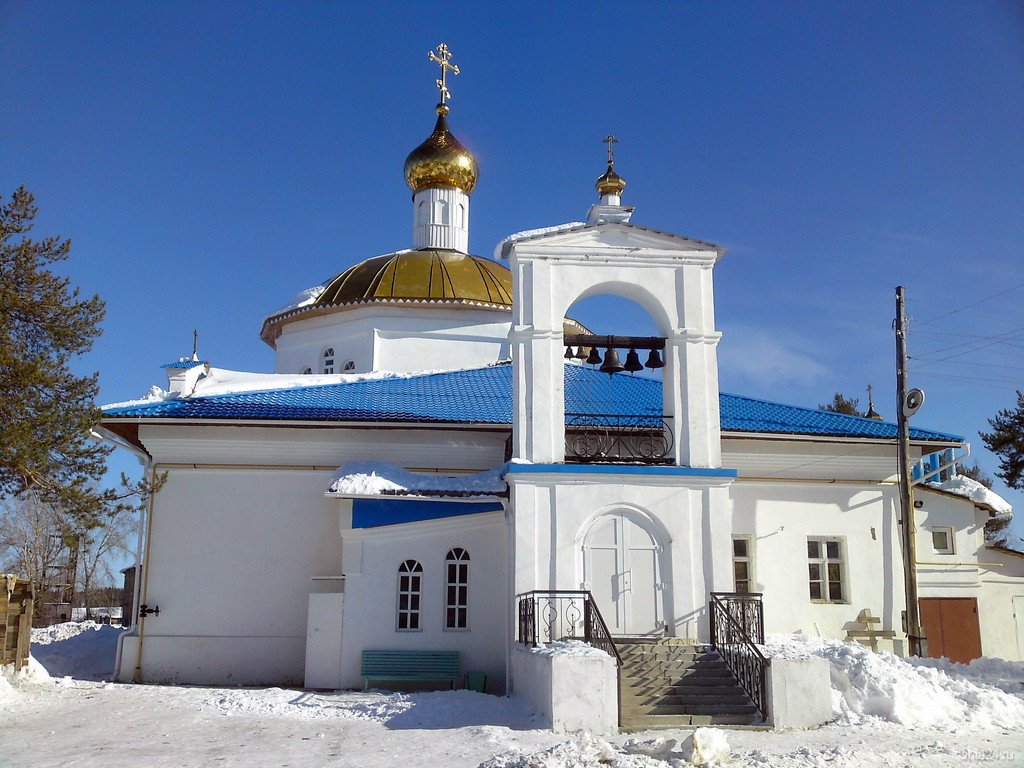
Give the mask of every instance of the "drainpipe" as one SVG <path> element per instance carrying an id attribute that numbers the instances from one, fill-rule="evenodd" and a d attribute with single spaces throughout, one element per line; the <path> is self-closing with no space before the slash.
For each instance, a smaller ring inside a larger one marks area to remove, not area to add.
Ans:
<path id="1" fill-rule="evenodd" d="M 127 637 L 139 637 L 138 655 L 133 676 L 133 682 L 138 682 L 141 659 L 142 629 L 143 618 L 135 621 L 139 616 L 140 596 L 142 589 L 143 542 L 148 540 L 146 533 L 149 529 L 148 524 L 152 517 L 154 494 L 150 492 L 144 509 L 140 514 L 137 536 L 132 605 L 132 625 L 130 630 L 119 635 L 116 646 L 115 666 L 113 677 L 115 681 L 119 680 L 122 664 L 122 652 L 123 640 Z M 155 472 L 153 459 L 149 454 L 102 427 L 97 425 L 90 432 L 90 438 L 97 442 L 107 442 L 118 448 L 126 449 L 136 456 L 144 468 L 144 475 L 151 485 L 154 480 Z M 146 564 L 148 567 L 148 552 L 146 552 Z"/>

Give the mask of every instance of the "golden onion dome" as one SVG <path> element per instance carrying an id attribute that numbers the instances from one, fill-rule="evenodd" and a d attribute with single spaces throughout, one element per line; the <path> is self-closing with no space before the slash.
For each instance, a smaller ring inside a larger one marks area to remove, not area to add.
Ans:
<path id="1" fill-rule="evenodd" d="M 316 301 L 314 306 L 400 300 L 481 304 L 504 307 L 512 306 L 512 275 L 507 267 L 485 258 L 451 250 L 430 248 L 406 251 L 374 257 L 350 268 L 333 279 Z"/>
<path id="2" fill-rule="evenodd" d="M 469 194 L 476 185 L 478 178 L 478 169 L 476 160 L 472 153 L 457 140 L 449 130 L 446 117 L 450 109 L 444 104 L 439 104 L 436 109 L 438 117 L 433 133 L 420 145 L 409 154 L 405 162 L 404 171 L 407 183 L 414 192 L 426 188 L 440 186 L 457 187 Z"/>
<path id="3" fill-rule="evenodd" d="M 607 172 L 598 178 L 596 185 L 597 190 L 602 197 L 606 195 L 620 195 L 626 186 L 626 181 L 614 171 L 612 162 L 609 162 Z"/>

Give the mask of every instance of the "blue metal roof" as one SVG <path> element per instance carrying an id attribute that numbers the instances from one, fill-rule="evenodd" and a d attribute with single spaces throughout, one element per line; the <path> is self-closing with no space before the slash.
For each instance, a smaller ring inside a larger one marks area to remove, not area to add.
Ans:
<path id="1" fill-rule="evenodd" d="M 191 397 L 104 409 L 105 417 L 177 418 L 182 419 L 262 419 L 289 420 L 512 424 L 512 367 L 509 362 L 482 368 L 438 373 L 202 397 Z M 890 438 L 896 437 L 896 424 L 722 393 L 720 399 L 722 431 Z M 567 364 L 565 368 L 566 412 L 586 414 L 660 416 L 662 409 L 661 381 L 622 374 L 610 376 L 593 369 Z M 959 436 L 912 427 L 911 438 L 960 442 Z"/>
<path id="2" fill-rule="evenodd" d="M 161 369 L 190 369 L 207 363 L 207 361 L 189 360 L 180 360 L 170 363 L 161 365 Z"/>

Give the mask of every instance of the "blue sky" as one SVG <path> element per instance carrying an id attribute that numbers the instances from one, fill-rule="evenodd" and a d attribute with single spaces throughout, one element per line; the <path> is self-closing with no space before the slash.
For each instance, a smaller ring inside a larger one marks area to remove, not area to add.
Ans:
<path id="1" fill-rule="evenodd" d="M 0 2 L 0 194 L 25 183 L 41 207 L 35 234 L 62 234 L 74 240 L 67 272 L 82 289 L 108 301 L 104 333 L 80 368 L 101 371 L 102 402 L 135 398 L 164 379 L 158 365 L 191 352 L 192 328 L 200 331 L 200 354 L 220 367 L 270 371 L 273 352 L 257 338 L 262 317 L 296 293 L 367 257 L 410 246 L 412 211 L 401 168 L 406 154 L 432 130 L 436 97 L 427 51 L 445 40 L 463 72 L 451 82 L 451 129 L 477 155 L 482 175 L 472 198 L 471 250 L 486 256 L 507 233 L 583 218 L 604 165 L 603 135 L 618 135 L 616 169 L 629 181 L 623 202 L 637 206 L 635 222 L 724 245 L 729 249 L 716 271 L 722 390 L 814 407 L 838 391 L 865 399 L 871 383 L 882 415 L 894 414 L 894 287 L 907 286 L 912 380 L 929 398 L 914 424 L 967 436 L 989 475 L 997 467 L 976 436 L 997 409 L 1010 406 L 1024 379 L 1024 7 L 1017 2 L 699 2 L 664 4 L 582 3 L 203 3 Z M 645 319 L 591 299 L 576 315 L 600 332 L 642 332 Z M 1024 496 L 996 486 L 1020 508 Z"/>

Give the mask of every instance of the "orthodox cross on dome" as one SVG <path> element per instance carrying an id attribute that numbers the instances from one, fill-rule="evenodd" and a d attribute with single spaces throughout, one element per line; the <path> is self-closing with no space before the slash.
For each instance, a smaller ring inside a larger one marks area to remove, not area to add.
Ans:
<path id="1" fill-rule="evenodd" d="M 614 165 L 614 152 L 613 143 L 619 143 L 619 139 L 610 134 L 603 139 L 602 138 L 602 143 L 607 143 L 608 147 L 607 149 L 608 155 L 608 164 L 610 168 Z"/>
<path id="2" fill-rule="evenodd" d="M 455 75 L 461 74 L 458 66 L 450 63 L 451 54 L 446 44 L 442 43 L 437 46 L 437 54 L 433 51 L 428 52 L 429 59 L 439 64 L 441 68 L 441 77 L 435 81 L 440 92 L 441 104 L 445 104 L 446 99 L 450 99 L 451 96 L 446 84 L 446 78 L 449 70 Z"/>

